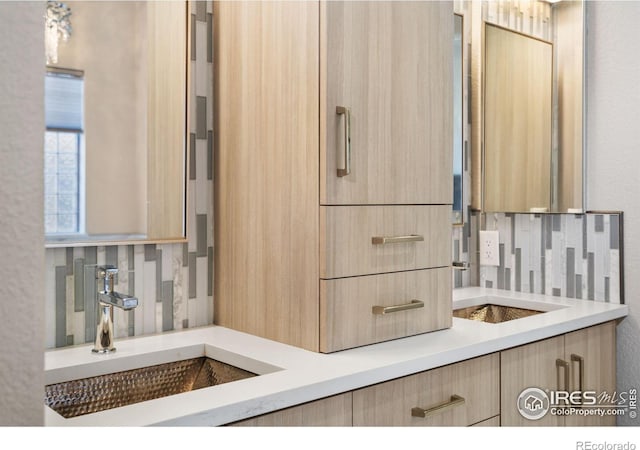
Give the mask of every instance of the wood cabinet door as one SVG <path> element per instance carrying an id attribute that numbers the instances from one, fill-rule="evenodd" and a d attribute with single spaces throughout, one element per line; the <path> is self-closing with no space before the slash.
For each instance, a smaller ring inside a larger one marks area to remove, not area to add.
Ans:
<path id="1" fill-rule="evenodd" d="M 452 2 L 329 2 L 321 2 L 320 54 L 320 203 L 325 205 L 396 204 L 452 204 L 452 147 L 453 131 L 452 66 L 453 14 Z M 345 114 L 337 114 L 337 107 L 350 108 L 350 175 L 338 176 L 337 170 L 345 167 Z"/>
<path id="2" fill-rule="evenodd" d="M 564 416 L 558 416 L 548 413 L 539 420 L 530 420 L 522 416 L 518 410 L 518 399 L 522 391 L 528 388 L 538 388 L 544 390 L 555 390 L 565 386 L 558 386 L 558 382 L 564 380 L 563 368 L 556 368 L 556 360 L 564 357 L 564 335 L 513 348 L 501 352 L 501 426 L 564 426 Z"/>
<path id="3" fill-rule="evenodd" d="M 571 364 L 571 373 L 570 390 L 575 391 L 594 391 L 597 396 L 605 393 L 612 396 L 616 388 L 616 335 L 615 322 L 609 322 L 604 324 L 569 333 L 565 337 L 565 360 Z M 616 422 L 615 415 L 581 415 L 576 413 L 566 416 L 566 426 L 614 426 Z M 584 405 L 583 408 L 589 409 L 589 405 Z"/>

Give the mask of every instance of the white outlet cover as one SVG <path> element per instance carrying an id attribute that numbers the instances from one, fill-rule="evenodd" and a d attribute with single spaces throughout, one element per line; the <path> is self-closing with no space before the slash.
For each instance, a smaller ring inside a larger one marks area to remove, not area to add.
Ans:
<path id="1" fill-rule="evenodd" d="M 480 230 L 479 235 L 480 265 L 491 266 L 500 266 L 499 243 L 499 231 Z"/>

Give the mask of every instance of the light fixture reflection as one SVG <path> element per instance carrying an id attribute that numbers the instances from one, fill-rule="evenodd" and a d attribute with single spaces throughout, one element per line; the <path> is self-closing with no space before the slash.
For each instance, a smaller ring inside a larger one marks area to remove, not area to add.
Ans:
<path id="1" fill-rule="evenodd" d="M 71 37 L 72 29 L 70 20 L 71 10 L 64 3 L 53 1 L 47 1 L 47 10 L 45 16 L 45 42 L 46 64 L 55 64 L 58 60 L 58 47 L 59 39 L 66 41 Z"/>

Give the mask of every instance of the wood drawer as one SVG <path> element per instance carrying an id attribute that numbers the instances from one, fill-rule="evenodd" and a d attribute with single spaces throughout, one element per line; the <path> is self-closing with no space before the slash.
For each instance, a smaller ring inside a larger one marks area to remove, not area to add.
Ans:
<path id="1" fill-rule="evenodd" d="M 450 327 L 452 323 L 452 309 L 451 268 L 441 268 L 373 275 L 320 281 L 320 352 L 331 352 Z M 381 314 L 374 314 L 372 310 L 373 306 L 394 306 L 408 304 L 413 300 L 418 300 L 424 303 L 424 307 Z"/>
<path id="2" fill-rule="evenodd" d="M 352 426 L 352 393 L 348 392 L 341 394 L 266 414 L 234 423 L 230 426 L 254 427 L 261 426 L 285 426 L 289 427 L 300 426 Z"/>
<path id="3" fill-rule="evenodd" d="M 450 225 L 451 205 L 410 206 L 401 205 L 397 206 L 320 206 L 320 278 L 326 279 L 438 267 L 449 266 L 451 262 Z M 424 240 L 420 241 L 376 244 L 371 241 L 375 237 L 395 237 L 412 235 L 422 236 Z"/>
<path id="4" fill-rule="evenodd" d="M 465 426 L 472 425 L 500 414 L 499 354 L 495 353 L 390 381 L 362 389 L 353 392 L 353 426 Z M 417 407 L 427 409 L 451 402 L 454 395 L 462 397 L 464 402 L 443 408 L 424 418 L 412 416 L 412 409 Z"/>
<path id="5" fill-rule="evenodd" d="M 493 417 L 472 425 L 470 426 L 479 427 L 500 427 L 500 415 Z"/>

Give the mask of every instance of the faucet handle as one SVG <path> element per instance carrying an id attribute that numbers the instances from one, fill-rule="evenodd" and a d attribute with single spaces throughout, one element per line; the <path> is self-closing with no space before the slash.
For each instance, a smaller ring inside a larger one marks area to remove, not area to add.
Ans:
<path id="1" fill-rule="evenodd" d="M 470 263 L 469 262 L 461 261 L 453 261 L 452 264 L 453 269 L 462 270 L 466 270 L 470 267 Z"/>
<path id="2" fill-rule="evenodd" d="M 105 279 L 112 278 L 116 275 L 118 274 L 118 270 L 115 266 L 111 266 L 107 265 L 109 266 L 98 266 L 96 269 L 96 279 Z"/>

